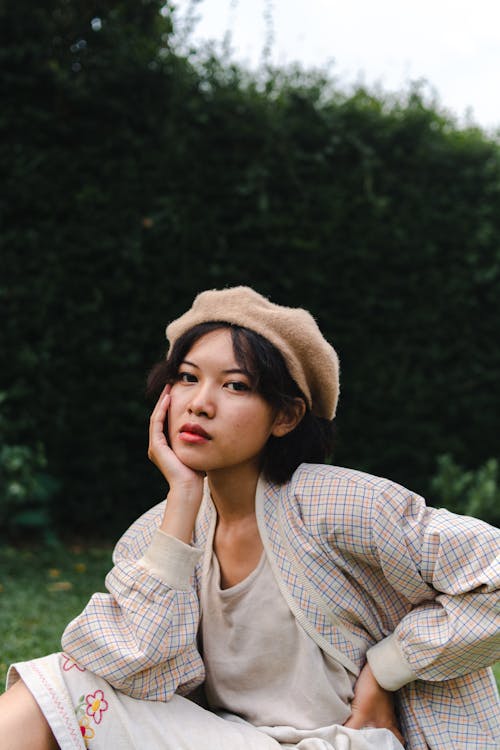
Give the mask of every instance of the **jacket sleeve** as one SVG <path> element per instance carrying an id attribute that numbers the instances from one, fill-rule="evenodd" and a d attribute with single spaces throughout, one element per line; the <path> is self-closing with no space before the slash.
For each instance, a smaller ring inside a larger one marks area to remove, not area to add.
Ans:
<path id="1" fill-rule="evenodd" d="M 194 568 L 201 555 L 201 551 L 161 532 L 158 528 L 165 504 L 160 504 L 136 521 L 117 544 L 113 554 L 114 566 L 105 579 L 108 593 L 95 593 L 81 614 L 69 623 L 62 636 L 62 649 L 79 664 L 102 677 L 114 687 L 135 698 L 167 701 L 176 692 L 187 693 L 204 679 L 203 663 L 196 647 L 199 612 L 198 598 L 193 584 Z"/>
<path id="2" fill-rule="evenodd" d="M 411 494 L 396 485 L 383 492 L 375 503 L 372 527 L 372 540 L 384 578 L 403 596 L 415 601 L 417 590 L 419 600 L 397 625 L 393 633 L 367 651 L 367 658 L 379 684 L 389 690 L 395 690 L 416 679 L 435 681 L 447 680 L 493 664 L 500 656 L 500 530 L 474 518 L 456 515 L 446 510 L 427 507 L 421 498 Z"/>

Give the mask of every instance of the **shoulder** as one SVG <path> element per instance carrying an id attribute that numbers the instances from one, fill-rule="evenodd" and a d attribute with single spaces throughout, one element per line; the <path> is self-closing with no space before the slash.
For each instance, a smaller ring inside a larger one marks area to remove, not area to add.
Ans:
<path id="1" fill-rule="evenodd" d="M 287 485 L 282 488 L 282 500 L 286 506 L 294 506 L 307 524 L 322 527 L 325 523 L 330 529 L 337 526 L 345 527 L 346 522 L 367 528 L 389 514 L 394 518 L 416 514 L 420 515 L 425 507 L 424 500 L 404 487 L 388 479 L 348 468 L 318 464 L 301 464 L 296 471 Z"/>
<path id="2" fill-rule="evenodd" d="M 166 501 L 162 501 L 147 511 L 136 520 L 124 533 L 117 543 L 113 553 L 113 561 L 116 562 L 121 559 L 140 559 L 150 544 L 154 533 L 159 526 L 165 509 Z"/>
<path id="3" fill-rule="evenodd" d="M 348 498 L 353 501 L 371 502 L 383 494 L 400 495 L 408 494 L 408 490 L 388 479 L 348 468 L 323 464 L 301 464 L 294 473 L 289 483 L 285 485 L 287 493 L 306 499 L 320 500 L 324 497 L 332 499 L 343 498 Z"/>

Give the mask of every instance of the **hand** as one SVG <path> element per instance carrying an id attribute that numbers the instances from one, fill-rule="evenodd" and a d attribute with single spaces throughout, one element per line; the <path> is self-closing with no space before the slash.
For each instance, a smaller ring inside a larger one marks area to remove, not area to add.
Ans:
<path id="1" fill-rule="evenodd" d="M 149 436 L 148 457 L 157 467 L 166 479 L 171 488 L 177 484 L 187 486 L 193 484 L 196 488 L 202 483 L 204 474 L 193 470 L 181 462 L 168 443 L 165 432 L 167 421 L 167 415 L 171 398 L 170 394 L 171 386 L 167 385 L 162 392 L 150 417 Z"/>
<path id="2" fill-rule="evenodd" d="M 167 385 L 163 391 L 151 415 L 149 433 L 148 457 L 157 467 L 169 483 L 169 490 L 164 517 L 160 527 L 163 531 L 188 543 L 190 542 L 194 525 L 203 495 L 203 485 L 204 473 L 193 470 L 182 462 L 168 444 L 165 432 L 168 410 L 171 398 L 170 393 L 171 386 Z"/>
<path id="3" fill-rule="evenodd" d="M 368 727 L 383 728 L 390 729 L 402 745 L 406 744 L 398 726 L 394 706 L 393 694 L 380 686 L 377 682 L 367 661 L 359 675 L 354 688 L 354 696 L 351 706 L 351 715 L 344 725 L 349 728 L 358 729 Z"/>

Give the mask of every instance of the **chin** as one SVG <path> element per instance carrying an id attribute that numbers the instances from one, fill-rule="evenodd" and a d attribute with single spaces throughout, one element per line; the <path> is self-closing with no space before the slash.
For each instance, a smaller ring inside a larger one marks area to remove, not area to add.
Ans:
<path id="1" fill-rule="evenodd" d="M 202 456 L 193 455 L 193 452 L 185 449 L 181 446 L 182 447 L 174 449 L 174 452 L 181 462 L 186 466 L 194 471 L 205 472 L 208 470 L 206 459 L 205 461 Z"/>
<path id="2" fill-rule="evenodd" d="M 206 465 L 206 463 L 193 461 L 187 461 L 187 460 L 183 462 L 186 466 L 194 471 L 201 472 L 205 473 L 211 470 L 211 467 Z"/>

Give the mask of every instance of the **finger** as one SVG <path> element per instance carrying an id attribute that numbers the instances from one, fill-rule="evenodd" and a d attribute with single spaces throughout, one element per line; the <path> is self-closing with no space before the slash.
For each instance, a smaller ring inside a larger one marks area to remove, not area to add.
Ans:
<path id="1" fill-rule="evenodd" d="M 168 391 L 165 389 L 162 393 L 156 405 L 151 414 L 150 421 L 153 422 L 160 420 L 163 422 L 169 406 L 170 404 L 170 386 L 168 386 Z"/>
<path id="2" fill-rule="evenodd" d="M 171 390 L 171 384 L 167 383 L 161 392 L 157 401 L 155 408 L 162 403 L 166 395 L 170 394 Z"/>
<path id="3" fill-rule="evenodd" d="M 150 446 L 159 440 L 162 444 L 166 443 L 166 438 L 165 434 L 167 418 L 167 414 L 170 403 L 170 394 L 166 393 L 156 406 L 150 418 L 149 433 L 149 438 Z"/>

